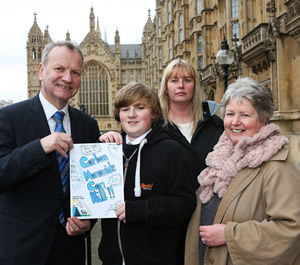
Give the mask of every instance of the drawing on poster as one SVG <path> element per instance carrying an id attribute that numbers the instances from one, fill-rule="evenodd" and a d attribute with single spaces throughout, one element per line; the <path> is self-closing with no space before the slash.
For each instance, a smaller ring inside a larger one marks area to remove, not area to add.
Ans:
<path id="1" fill-rule="evenodd" d="M 104 218 L 111 218 L 116 217 L 115 208 L 118 205 L 124 201 L 123 182 L 123 170 L 122 149 L 122 145 L 118 145 L 113 143 L 96 143 L 94 144 L 74 144 L 74 148 L 70 152 L 70 174 L 71 206 L 71 216 L 75 216 L 81 219 Z"/>

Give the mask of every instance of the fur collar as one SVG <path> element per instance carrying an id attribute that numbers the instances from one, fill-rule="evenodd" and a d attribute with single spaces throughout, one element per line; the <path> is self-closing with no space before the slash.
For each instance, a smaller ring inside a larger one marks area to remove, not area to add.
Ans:
<path id="1" fill-rule="evenodd" d="M 280 134 L 280 129 L 278 125 L 270 124 L 261 128 L 260 131 L 251 137 L 246 137 L 241 140 L 235 145 L 234 145 L 224 132 L 215 146 L 213 151 L 209 153 L 206 159 L 207 168 L 200 173 L 198 180 L 202 189 L 200 196 L 201 203 L 206 203 L 210 200 L 214 193 L 218 194 L 219 198 L 223 197 L 233 178 L 245 167 L 255 168 L 261 165 L 262 163 L 267 161 L 283 147 L 289 143 L 288 139 L 284 136 Z"/>

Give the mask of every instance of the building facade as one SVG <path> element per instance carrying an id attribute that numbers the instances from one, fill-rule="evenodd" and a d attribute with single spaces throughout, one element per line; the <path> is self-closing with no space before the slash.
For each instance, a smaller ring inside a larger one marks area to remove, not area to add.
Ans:
<path id="1" fill-rule="evenodd" d="M 156 0 L 156 13 L 152 24 L 145 27 L 143 42 L 143 59 L 146 71 L 146 82 L 158 89 L 162 76 L 163 70 L 172 59 L 179 57 L 189 60 L 198 71 L 200 82 L 206 98 L 220 102 L 224 93 L 223 68 L 217 63 L 216 56 L 221 47 L 221 42 L 225 37 L 234 56 L 234 62 L 229 66 L 228 75 L 229 84 L 241 76 L 250 77 L 268 86 L 273 92 L 276 109 L 271 121 L 280 125 L 282 131 L 290 140 L 289 148 L 294 158 L 300 163 L 300 77 L 299 73 L 300 63 L 300 0 L 180 0 Z"/>
<path id="2" fill-rule="evenodd" d="M 114 45 L 109 45 L 106 41 L 102 39 L 98 20 L 96 25 L 95 17 L 93 8 L 91 8 L 89 17 L 90 23 L 90 27 L 86 36 L 80 44 L 84 58 L 84 63 L 82 72 L 80 89 L 76 96 L 70 100 L 72 106 L 79 108 L 93 117 L 98 121 L 99 127 L 102 132 L 112 130 L 120 130 L 119 124 L 115 121 L 113 113 L 113 101 L 117 92 L 121 87 L 130 82 L 145 82 L 145 71 L 142 62 L 142 44 L 133 44 L 121 45 L 118 29 L 115 33 L 115 41 Z M 43 34 L 40 28 L 39 29 L 35 13 L 33 24 L 28 34 L 27 47 L 27 62 L 28 96 L 30 98 L 37 94 L 40 90 L 40 84 L 38 74 L 39 65 L 41 61 L 43 49 L 47 43 L 52 41 L 47 27 Z M 70 34 L 67 33 L 65 39 L 70 40 Z"/>
<path id="3" fill-rule="evenodd" d="M 216 56 L 221 47 L 222 39 L 226 38 L 230 49 L 234 55 L 234 60 L 228 70 L 228 84 L 242 76 L 248 76 L 268 86 L 273 92 L 276 109 L 272 121 L 280 125 L 282 131 L 290 140 L 289 148 L 294 158 L 300 163 L 300 75 L 298 74 L 300 66 L 300 0 L 294 0 L 156 0 L 155 16 L 152 22 L 149 14 L 144 29 L 141 44 L 127 45 L 121 45 L 119 31 L 115 32 L 115 42 L 112 46 L 102 40 L 98 21 L 96 27 L 94 13 L 92 8 L 90 14 L 90 30 L 80 45 L 83 50 L 85 60 L 80 91 L 71 104 L 82 109 L 97 119 L 102 131 L 119 129 L 118 124 L 114 121 L 112 106 L 116 93 L 122 86 L 131 81 L 140 81 L 146 83 L 158 91 L 164 68 L 173 59 L 179 57 L 189 60 L 197 70 L 201 85 L 206 98 L 220 102 L 224 93 L 223 68 L 217 63 Z M 39 91 L 38 68 L 44 45 L 51 39 L 47 28 L 43 34 L 40 30 L 34 16 L 34 23 L 28 34 L 27 50 L 28 66 L 28 96 L 31 97 Z M 70 38 L 67 33 L 66 39 Z"/>

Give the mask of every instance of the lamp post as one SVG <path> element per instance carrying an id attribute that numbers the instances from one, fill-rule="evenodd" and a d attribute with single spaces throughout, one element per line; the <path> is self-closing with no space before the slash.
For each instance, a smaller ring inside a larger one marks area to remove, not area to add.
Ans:
<path id="1" fill-rule="evenodd" d="M 234 56 L 229 47 L 225 35 L 224 38 L 221 44 L 221 50 L 217 52 L 216 59 L 219 65 L 221 65 L 221 66 L 223 70 L 224 90 L 224 92 L 226 91 L 228 84 L 228 78 L 229 74 L 228 73 L 228 69 L 230 65 L 233 61 L 234 60 Z"/>

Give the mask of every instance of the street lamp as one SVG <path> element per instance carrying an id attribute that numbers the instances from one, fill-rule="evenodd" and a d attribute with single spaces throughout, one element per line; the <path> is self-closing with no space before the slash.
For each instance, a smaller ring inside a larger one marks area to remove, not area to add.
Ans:
<path id="1" fill-rule="evenodd" d="M 226 91 L 228 84 L 228 75 L 229 77 L 228 71 L 229 65 L 233 62 L 234 58 L 234 56 L 229 47 L 225 35 L 224 38 L 221 44 L 221 50 L 217 52 L 216 59 L 219 65 L 221 65 L 221 66 L 223 70 L 224 90 L 224 92 Z"/>

